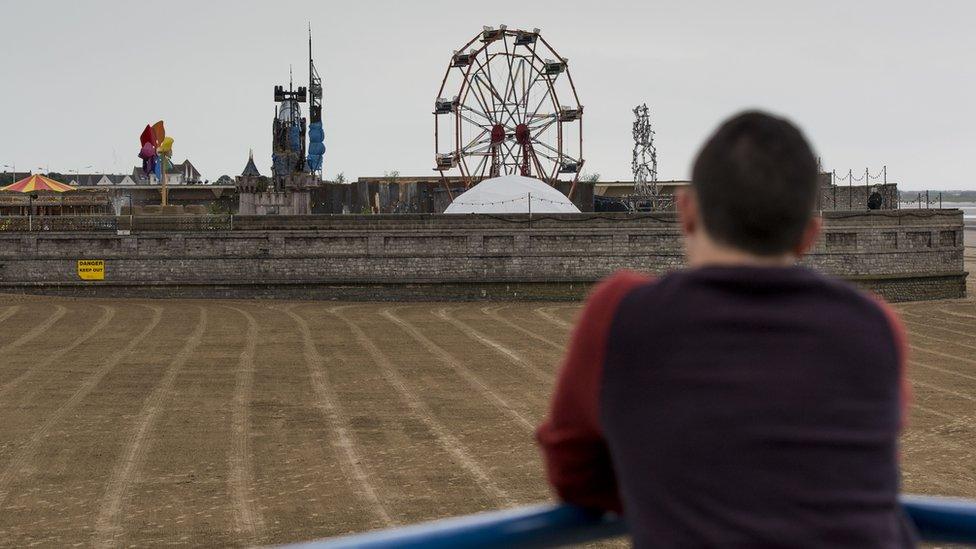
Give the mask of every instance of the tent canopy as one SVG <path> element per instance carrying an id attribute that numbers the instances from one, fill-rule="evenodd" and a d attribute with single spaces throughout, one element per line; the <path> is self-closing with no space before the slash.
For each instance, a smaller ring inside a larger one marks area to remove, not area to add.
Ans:
<path id="1" fill-rule="evenodd" d="M 568 198 L 555 188 L 537 179 L 516 175 L 507 175 L 482 181 L 456 198 L 447 208 L 444 213 L 453 214 L 484 213 L 571 213 L 581 212 Z"/>
<path id="2" fill-rule="evenodd" d="M 31 175 L 26 178 L 1 188 L 0 191 L 9 191 L 25 193 L 40 191 L 67 192 L 75 190 L 75 187 L 61 183 L 47 177 L 40 175 Z"/>

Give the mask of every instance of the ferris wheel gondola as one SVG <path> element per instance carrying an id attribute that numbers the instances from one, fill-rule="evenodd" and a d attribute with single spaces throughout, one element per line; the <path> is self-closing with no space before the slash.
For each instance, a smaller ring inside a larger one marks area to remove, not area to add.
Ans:
<path id="1" fill-rule="evenodd" d="M 434 105 L 435 129 L 435 169 L 446 179 L 448 172 L 458 172 L 466 188 L 486 178 L 513 174 L 537 178 L 554 185 L 563 178 L 576 182 L 584 162 L 582 155 L 582 122 L 583 110 L 568 68 L 568 60 L 560 56 L 542 37 L 539 31 L 511 30 L 502 26 L 495 28 L 487 27 L 452 55 Z"/>

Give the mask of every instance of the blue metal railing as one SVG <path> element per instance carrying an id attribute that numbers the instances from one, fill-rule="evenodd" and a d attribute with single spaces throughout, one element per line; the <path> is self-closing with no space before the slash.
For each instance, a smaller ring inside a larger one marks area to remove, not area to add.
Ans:
<path id="1" fill-rule="evenodd" d="M 297 549 L 383 548 L 534 547 L 548 547 L 588 542 L 627 534 L 626 523 L 619 517 L 592 512 L 570 505 L 547 504 L 528 507 L 482 513 L 355 535 L 302 543 L 288 546 Z M 919 496 L 903 496 L 901 500 L 905 511 L 914 523 L 922 540 L 976 545 L 976 500 Z"/>

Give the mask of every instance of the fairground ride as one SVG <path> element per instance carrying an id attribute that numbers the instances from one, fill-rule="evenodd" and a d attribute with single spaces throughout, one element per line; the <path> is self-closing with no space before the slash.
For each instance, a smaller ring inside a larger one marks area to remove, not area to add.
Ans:
<path id="1" fill-rule="evenodd" d="M 568 195 L 572 197 L 584 160 L 582 154 L 582 108 L 568 68 L 568 60 L 560 56 L 541 35 L 539 30 L 510 30 L 504 25 L 497 28 L 488 27 L 453 53 L 433 107 L 436 169 L 444 180 L 459 173 L 465 189 L 486 178 L 514 174 L 537 178 L 553 185 L 562 180 L 573 182 Z"/>

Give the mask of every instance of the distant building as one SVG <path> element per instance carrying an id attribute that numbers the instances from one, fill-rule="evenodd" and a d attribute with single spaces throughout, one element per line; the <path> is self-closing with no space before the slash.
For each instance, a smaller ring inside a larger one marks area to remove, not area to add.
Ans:
<path id="1" fill-rule="evenodd" d="M 241 175 L 236 178 L 235 183 L 238 196 L 238 213 L 244 215 L 307 215 L 312 213 L 312 191 L 319 188 L 321 184 L 314 174 L 297 172 L 290 175 L 276 175 L 271 178 L 261 175 L 254 162 L 252 152 Z"/>
<path id="2" fill-rule="evenodd" d="M 174 164 L 171 170 L 167 171 L 167 185 L 182 185 L 201 184 L 203 183 L 201 174 L 192 164 L 189 160 L 185 160 L 182 164 Z M 131 176 L 137 185 L 158 185 L 159 183 L 154 174 L 151 174 L 147 177 L 143 172 L 141 166 L 133 168 Z"/>
<path id="3" fill-rule="evenodd" d="M 112 186 L 133 186 L 137 185 L 136 181 L 129 175 L 121 174 L 122 175 L 112 174 L 67 174 L 63 176 L 63 181 L 69 185 L 81 187 Z"/>
<path id="4" fill-rule="evenodd" d="M 9 172 L 5 171 L 0 173 L 0 185 L 6 185 L 14 183 L 23 179 L 30 176 L 32 172 Z"/>
<path id="5" fill-rule="evenodd" d="M 62 178 L 61 181 L 70 185 L 84 187 L 92 187 L 96 186 L 98 182 L 105 174 L 62 174 Z"/>
<path id="6" fill-rule="evenodd" d="M 161 200 L 161 189 L 155 177 L 147 178 L 142 174 L 141 168 L 137 168 L 132 174 L 68 174 L 58 175 L 55 179 L 87 191 L 102 191 L 112 200 L 117 212 L 131 204 L 135 206 L 158 205 Z M 234 211 L 236 204 L 236 193 L 233 179 L 227 177 L 213 184 L 204 184 L 200 179 L 200 175 L 190 162 L 175 165 L 173 170 L 167 173 L 167 181 L 169 188 L 169 201 L 175 205 L 199 205 L 218 211 Z"/>

